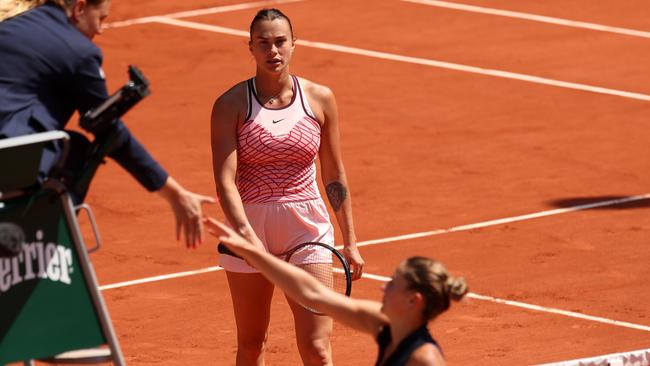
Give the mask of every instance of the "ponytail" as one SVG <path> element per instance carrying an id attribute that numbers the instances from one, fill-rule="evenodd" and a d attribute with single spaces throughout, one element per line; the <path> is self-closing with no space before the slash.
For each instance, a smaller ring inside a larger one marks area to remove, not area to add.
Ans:
<path id="1" fill-rule="evenodd" d="M 408 288 L 421 293 L 425 300 L 425 304 L 422 314 L 423 320 L 430 320 L 441 314 L 449 308 L 451 301 L 460 301 L 468 291 L 468 286 L 463 278 L 451 276 L 445 267 L 440 263 L 428 258 L 418 256 L 409 258 L 401 265 L 399 270 L 406 280 Z"/>

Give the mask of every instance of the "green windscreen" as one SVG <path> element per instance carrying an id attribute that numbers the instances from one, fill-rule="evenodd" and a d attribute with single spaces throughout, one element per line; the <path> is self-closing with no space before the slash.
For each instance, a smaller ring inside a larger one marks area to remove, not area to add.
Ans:
<path id="1" fill-rule="evenodd" d="M 64 203 L 59 194 L 52 190 L 42 190 L 34 195 L 2 201 L 0 207 L 0 222 L 12 222 L 22 227 L 25 233 L 25 242 L 21 254 L 12 258 L 0 258 L 0 364 L 23 360 L 52 356 L 70 350 L 93 347 L 107 343 L 86 281 L 65 211 Z"/>

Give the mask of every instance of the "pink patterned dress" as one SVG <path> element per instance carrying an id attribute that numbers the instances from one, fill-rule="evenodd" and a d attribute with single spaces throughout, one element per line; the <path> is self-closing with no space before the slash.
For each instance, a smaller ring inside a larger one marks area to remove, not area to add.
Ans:
<path id="1" fill-rule="evenodd" d="M 293 98 L 288 106 L 275 109 L 264 107 L 257 98 L 254 78 L 247 80 L 248 113 L 238 131 L 237 151 L 238 155 L 236 183 L 247 217 L 256 234 L 271 254 L 280 255 L 302 242 L 317 241 L 332 245 L 334 240 L 333 228 L 316 182 L 316 161 L 320 147 L 321 127 L 319 121 L 315 118 L 298 78 L 293 75 Z M 220 257 L 220 265 L 229 271 L 250 273 L 256 270 L 237 258 L 225 255 Z M 316 253 L 302 253 L 296 260 L 300 264 L 329 262 L 332 258 Z"/>

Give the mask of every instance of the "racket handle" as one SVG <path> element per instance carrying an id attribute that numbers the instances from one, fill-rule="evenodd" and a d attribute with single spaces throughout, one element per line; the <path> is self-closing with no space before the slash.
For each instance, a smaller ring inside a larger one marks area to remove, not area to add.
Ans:
<path id="1" fill-rule="evenodd" d="M 229 255 L 237 258 L 242 259 L 241 257 L 233 252 L 222 243 L 219 243 L 217 247 L 218 252 L 221 254 Z"/>

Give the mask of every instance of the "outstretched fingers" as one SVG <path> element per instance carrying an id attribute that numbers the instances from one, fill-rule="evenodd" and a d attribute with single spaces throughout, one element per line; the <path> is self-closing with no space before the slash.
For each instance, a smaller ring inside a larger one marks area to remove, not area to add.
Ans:
<path id="1" fill-rule="evenodd" d="M 204 241 L 203 213 L 202 204 L 214 204 L 218 202 L 217 198 L 194 193 L 186 190 L 183 197 L 179 199 L 179 210 L 177 226 L 180 225 L 184 234 L 187 248 L 195 248 Z M 177 229 L 177 238 L 180 239 L 179 229 Z"/>
<path id="2" fill-rule="evenodd" d="M 215 197 L 209 196 L 193 193 L 192 195 L 198 207 L 198 215 L 192 218 L 192 222 L 193 230 L 191 241 L 194 246 L 198 242 L 200 245 L 205 239 L 203 218 L 205 217 L 202 208 L 202 204 L 214 204 L 218 203 L 218 199 Z"/>
<path id="3" fill-rule="evenodd" d="M 212 235 L 218 238 L 224 233 L 226 233 L 229 228 L 219 221 L 211 217 L 205 217 L 201 220 L 206 230 Z"/>
<path id="4" fill-rule="evenodd" d="M 248 240 L 243 237 L 233 229 L 221 222 L 211 217 L 205 217 L 202 221 L 209 233 L 217 238 L 230 249 L 237 253 L 237 249 L 252 249 L 257 247 Z"/>

